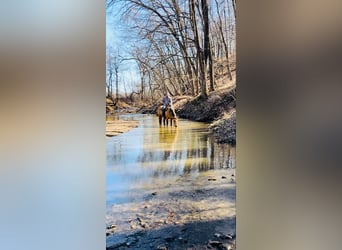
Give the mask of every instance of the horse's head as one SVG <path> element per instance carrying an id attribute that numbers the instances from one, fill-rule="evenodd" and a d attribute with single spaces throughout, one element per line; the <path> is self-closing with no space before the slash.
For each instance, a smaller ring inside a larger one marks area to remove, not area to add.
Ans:
<path id="1" fill-rule="evenodd" d="M 179 118 L 175 117 L 174 122 L 174 126 L 177 127 L 178 127 L 178 119 Z"/>

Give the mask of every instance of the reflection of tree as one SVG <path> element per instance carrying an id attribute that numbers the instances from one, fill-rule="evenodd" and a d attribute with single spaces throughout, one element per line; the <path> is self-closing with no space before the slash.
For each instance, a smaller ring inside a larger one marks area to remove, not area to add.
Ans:
<path id="1" fill-rule="evenodd" d="M 192 128 L 192 127 L 187 128 L 161 127 L 157 126 L 143 135 L 143 144 L 145 145 L 138 158 L 138 160 L 147 171 L 151 171 L 150 174 L 155 178 L 170 176 L 176 176 L 181 173 L 185 174 L 194 171 L 206 171 L 210 169 L 221 169 L 233 166 L 235 162 L 231 157 L 235 157 L 234 148 L 226 144 L 218 144 L 208 136 L 207 128 L 203 127 Z"/>
<path id="2" fill-rule="evenodd" d="M 177 128 L 171 127 L 160 127 L 154 128 L 149 132 L 151 133 L 144 134 L 144 145 L 146 145 L 143 150 L 141 155 L 138 157 L 138 161 L 140 162 L 150 170 L 152 171 L 152 176 L 156 178 L 157 177 L 175 175 L 179 174 L 179 165 L 181 165 L 176 163 L 180 158 L 180 152 L 177 151 L 175 146 L 177 139 L 177 135 L 178 131 Z"/>
<path id="3" fill-rule="evenodd" d="M 232 146 L 228 144 L 221 144 L 215 143 L 213 138 L 208 138 L 208 151 L 210 151 L 209 164 L 211 169 L 235 168 L 235 147 Z"/>
<path id="4" fill-rule="evenodd" d="M 120 139 L 115 139 L 112 147 L 109 149 L 111 153 L 109 154 L 107 151 L 107 159 L 109 155 L 110 156 L 111 156 L 108 160 L 115 162 L 117 162 L 121 161 L 123 156 L 122 147 L 122 143 Z"/>
<path id="5" fill-rule="evenodd" d="M 210 169 L 214 169 L 215 154 L 214 141 L 209 138 L 208 141 L 208 151 L 210 151 L 209 163 L 208 164 Z"/>

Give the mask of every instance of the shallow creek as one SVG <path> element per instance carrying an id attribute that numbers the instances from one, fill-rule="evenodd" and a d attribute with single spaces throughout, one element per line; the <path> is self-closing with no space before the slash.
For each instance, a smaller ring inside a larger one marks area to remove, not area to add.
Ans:
<path id="1" fill-rule="evenodd" d="M 160 127 L 156 116 L 150 115 L 129 115 L 120 115 L 120 119 L 132 119 L 140 121 L 138 127 L 118 136 L 107 138 L 106 195 L 106 219 L 107 249 L 164 249 L 196 249 L 212 243 L 216 240 L 217 246 L 230 243 L 235 234 L 235 147 L 225 144 L 216 144 L 208 135 L 208 124 L 184 120 L 180 120 L 177 128 L 173 127 Z"/>

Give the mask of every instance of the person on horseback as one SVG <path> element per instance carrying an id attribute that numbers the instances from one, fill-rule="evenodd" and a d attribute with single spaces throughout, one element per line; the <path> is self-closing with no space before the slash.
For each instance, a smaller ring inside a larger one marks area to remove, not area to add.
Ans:
<path id="1" fill-rule="evenodd" d="M 165 92 L 163 97 L 162 100 L 163 105 L 162 110 L 164 118 L 165 116 L 165 112 L 168 106 L 170 106 L 172 109 L 172 99 L 168 93 L 169 92 Z"/>

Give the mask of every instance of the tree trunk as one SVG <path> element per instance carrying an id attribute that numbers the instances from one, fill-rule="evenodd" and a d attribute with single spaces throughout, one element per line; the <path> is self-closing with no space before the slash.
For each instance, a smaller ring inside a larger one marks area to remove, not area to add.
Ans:
<path id="1" fill-rule="evenodd" d="M 206 80 L 207 79 L 206 74 L 209 57 L 210 51 L 209 29 L 209 17 L 208 12 L 209 14 L 208 7 L 208 0 L 202 0 L 201 3 L 202 10 L 203 16 L 203 25 L 204 45 L 204 52 L 203 50 L 204 55 L 203 62 L 203 69 L 204 73 L 202 73 L 202 79 L 205 81 L 202 81 L 202 85 L 201 92 L 202 97 L 207 97 Z M 213 85 L 213 82 L 210 82 L 210 85 Z"/>
<path id="2" fill-rule="evenodd" d="M 215 83 L 214 72 L 214 68 L 212 54 L 211 48 L 210 47 L 209 60 L 209 70 L 210 86 L 210 91 L 214 91 L 215 89 Z"/>
<path id="3" fill-rule="evenodd" d="M 217 1 L 218 0 L 215 0 L 218 14 L 219 20 L 218 28 L 221 36 L 222 41 L 224 46 L 225 54 L 227 62 L 227 67 L 229 79 L 232 80 L 232 75 L 230 67 L 229 54 L 228 46 L 227 45 L 226 40 L 223 33 L 222 22 L 221 15 L 220 17 L 219 5 Z"/>
<path id="4" fill-rule="evenodd" d="M 116 82 L 116 103 L 118 103 L 119 94 L 118 93 L 118 67 L 115 67 Z"/>
<path id="5" fill-rule="evenodd" d="M 236 18 L 236 0 L 232 0 L 232 3 L 234 12 L 235 20 Z"/>
<path id="6" fill-rule="evenodd" d="M 189 2 L 189 6 L 191 23 L 194 34 L 194 40 L 197 51 L 197 56 L 199 67 L 199 71 L 200 77 L 199 77 L 201 89 L 201 96 L 205 98 L 207 97 L 206 80 L 206 75 L 205 62 L 199 40 L 199 37 L 197 27 L 197 23 L 195 11 L 195 5 L 194 0 L 190 0 Z"/>

